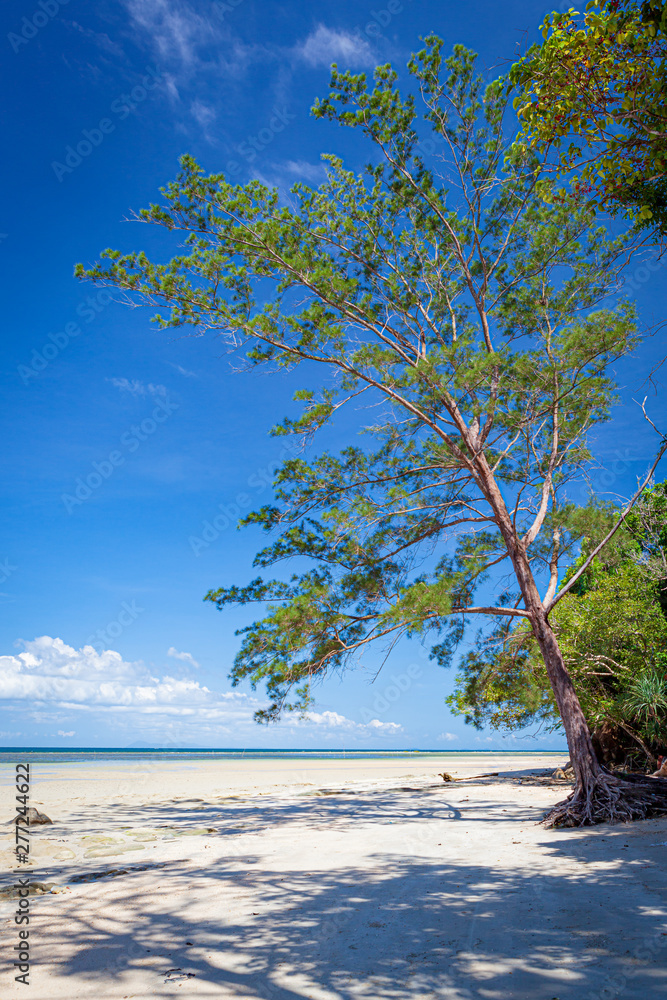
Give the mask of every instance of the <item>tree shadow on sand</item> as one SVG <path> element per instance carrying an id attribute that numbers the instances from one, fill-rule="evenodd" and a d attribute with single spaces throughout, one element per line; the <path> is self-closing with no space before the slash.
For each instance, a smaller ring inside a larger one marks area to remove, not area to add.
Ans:
<path id="1" fill-rule="evenodd" d="M 363 863 L 312 874 L 267 867 L 245 852 L 195 869 L 169 862 L 162 868 L 170 897 L 147 904 L 142 893 L 142 875 L 129 873 L 116 880 L 115 917 L 109 907 L 93 916 L 72 897 L 60 900 L 58 936 L 68 956 L 54 967 L 58 976 L 78 976 L 105 987 L 117 982 L 119 996 L 129 969 L 139 970 L 144 995 L 162 998 L 191 990 L 196 995 L 214 995 L 241 1000 L 413 1000 L 436 997 L 451 1000 L 601 1000 L 667 998 L 667 923 L 664 857 L 665 822 L 649 821 L 629 827 L 595 828 L 583 836 L 566 831 L 545 834 L 539 847 L 548 852 L 518 869 L 494 864 L 494 844 L 490 841 L 488 865 L 421 857 L 417 839 L 399 853 L 369 852 Z M 460 808 L 429 794 L 406 802 L 400 793 L 385 790 L 375 796 L 339 796 L 271 804 L 261 823 L 309 822 L 341 827 L 373 818 L 406 817 L 406 809 L 414 810 L 415 832 L 425 820 L 459 820 Z M 256 801 L 237 804 L 229 824 L 259 809 Z M 536 809 L 513 811 L 509 821 L 524 822 Z M 487 819 L 499 819 L 498 811 L 490 807 Z"/>
<path id="2" fill-rule="evenodd" d="M 181 798 L 137 805 L 133 803 L 112 803 L 112 812 L 105 817 L 106 828 L 119 830 L 131 826 L 168 827 L 214 826 L 224 833 L 257 832 L 302 820 L 331 829 L 366 822 L 396 822 L 410 820 L 462 819 L 463 813 L 447 794 L 454 788 L 474 793 L 475 789 L 495 784 L 498 779 L 495 775 L 490 779 L 468 779 L 454 785 L 439 782 L 414 786 L 409 784 L 368 789 L 340 788 L 316 789 L 276 795 L 228 795 L 207 801 Z M 77 813 L 67 821 L 59 821 L 56 830 L 64 836 L 99 829 L 99 809 L 93 804 L 78 807 Z M 534 807 L 512 804 L 512 816 L 525 823 L 538 817 Z M 501 772 L 500 777 L 512 784 L 519 783 L 535 775 L 534 769 L 517 772 Z M 492 806 L 482 814 L 466 817 L 466 822 L 495 822 L 499 817 Z M 572 790 L 566 781 L 559 790 L 564 798 Z"/>

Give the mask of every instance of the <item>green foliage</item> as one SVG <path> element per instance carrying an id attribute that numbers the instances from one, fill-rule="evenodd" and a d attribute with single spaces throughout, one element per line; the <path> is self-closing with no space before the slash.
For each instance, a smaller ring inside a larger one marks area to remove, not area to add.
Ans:
<path id="1" fill-rule="evenodd" d="M 549 616 L 566 663 L 573 678 L 586 719 L 593 733 L 618 730 L 619 747 L 645 742 L 657 752 L 667 739 L 665 707 L 667 668 L 667 616 L 665 612 L 667 584 L 667 483 L 648 488 L 601 560 L 596 560 Z M 497 630 L 492 643 L 468 655 L 462 663 L 455 693 L 449 703 L 477 727 L 487 724 L 510 731 L 539 721 L 551 729 L 561 726 L 544 667 L 529 629 L 522 626 Z M 588 521 L 588 536 L 583 535 L 582 552 L 564 579 L 570 577 L 611 521 L 611 510 L 595 506 L 581 511 Z"/>
<path id="2" fill-rule="evenodd" d="M 433 637 L 439 661 L 448 662 L 472 613 L 524 619 L 538 579 L 572 553 L 579 537 L 574 510 L 560 496 L 588 464 L 587 430 L 607 419 L 616 391 L 611 366 L 638 343 L 633 310 L 627 303 L 611 310 L 600 305 L 616 281 L 628 244 L 595 227 L 592 208 L 545 203 L 539 161 L 529 152 L 509 148 L 503 125 L 511 89 L 502 81 L 485 86 L 474 70 L 475 55 L 460 46 L 444 59 L 441 40 L 432 36 L 410 62 L 408 93 L 403 97 L 391 66 L 379 66 L 372 85 L 361 75 L 333 71 L 330 95 L 315 105 L 314 115 L 359 131 L 373 151 L 367 168 L 355 175 L 334 155 L 326 155 L 327 180 L 316 189 L 296 183 L 287 204 L 263 184 L 232 185 L 222 174 L 206 176 L 191 157 L 183 157 L 181 174 L 140 218 L 184 238 L 183 250 L 166 263 L 155 263 L 144 254 L 107 250 L 93 268 L 77 267 L 78 276 L 121 288 L 135 302 L 156 304 L 160 327 L 215 332 L 254 367 L 291 369 L 303 364 L 311 383 L 296 393 L 301 415 L 284 420 L 273 433 L 296 435 L 307 444 L 319 429 L 334 424 L 341 409 L 365 405 L 375 423 L 365 427 L 365 445 L 287 461 L 276 476 L 276 501 L 244 520 L 276 535 L 254 562 L 264 569 L 290 559 L 305 568 L 285 581 L 257 579 L 247 587 L 222 586 L 206 596 L 220 608 L 255 603 L 269 607 L 263 617 L 245 629 L 232 680 L 266 685 L 272 701 L 261 720 L 308 707 L 311 681 L 343 667 L 373 642 L 392 648 L 402 636 Z M 475 592 L 499 570 L 510 572 L 511 582 L 496 607 L 475 606 Z M 428 131 L 437 150 L 430 166 L 421 151 Z"/>
<path id="3" fill-rule="evenodd" d="M 636 721 L 642 734 L 649 740 L 664 742 L 667 731 L 667 653 L 663 653 L 656 668 L 641 673 L 631 681 L 621 705 L 624 714 Z"/>
<path id="4" fill-rule="evenodd" d="M 533 47 L 511 70 L 510 79 L 524 90 L 515 101 L 524 132 L 518 139 L 548 158 L 552 152 L 561 175 L 573 172 L 572 201 L 588 199 L 596 206 L 628 215 L 640 227 L 649 227 L 660 237 L 667 235 L 667 128 L 665 60 L 667 56 L 667 3 L 628 0 L 592 0 L 582 18 L 574 9 L 547 17 L 542 27 L 543 45 Z"/>

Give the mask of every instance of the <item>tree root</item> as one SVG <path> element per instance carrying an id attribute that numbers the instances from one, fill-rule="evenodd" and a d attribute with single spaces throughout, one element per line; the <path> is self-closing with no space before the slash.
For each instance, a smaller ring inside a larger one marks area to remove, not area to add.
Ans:
<path id="1" fill-rule="evenodd" d="M 574 791 L 569 797 L 552 808 L 541 821 L 547 828 L 562 827 L 575 827 L 599 824 L 629 822 L 667 814 L 667 778 L 657 778 L 630 774 L 620 775 L 601 769 L 598 775 L 590 776 L 585 784 L 578 781 Z"/>

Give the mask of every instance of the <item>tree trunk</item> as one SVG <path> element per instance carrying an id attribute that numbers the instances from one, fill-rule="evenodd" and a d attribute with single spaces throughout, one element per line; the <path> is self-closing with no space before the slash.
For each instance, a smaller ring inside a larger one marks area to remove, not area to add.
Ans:
<path id="1" fill-rule="evenodd" d="M 484 467 L 486 491 L 504 538 L 535 638 L 539 646 L 565 732 L 575 777 L 575 791 L 565 800 L 557 804 L 544 818 L 546 826 L 577 826 L 608 822 L 628 821 L 667 814 L 667 778 L 657 778 L 634 775 L 614 775 L 600 764 L 595 753 L 590 732 L 571 678 L 538 591 L 524 544 L 518 535 L 490 469 L 482 456 L 480 464 Z"/>
<path id="2" fill-rule="evenodd" d="M 575 788 L 571 796 L 556 805 L 544 818 L 546 826 L 577 826 L 608 822 L 630 821 L 667 813 L 667 779 L 628 774 L 624 775 L 613 774 L 600 764 L 595 753 L 589 729 L 569 673 L 566 667 L 555 635 L 542 605 L 527 600 L 532 629 L 540 649 L 565 731 L 575 778 Z"/>
<path id="3" fill-rule="evenodd" d="M 589 729 L 569 673 L 566 667 L 555 635 L 539 598 L 535 602 L 532 593 L 526 602 L 534 635 L 539 646 L 566 734 L 570 756 L 575 776 L 575 788 L 571 796 L 556 805 L 544 818 L 546 826 L 577 826 L 608 822 L 630 821 L 667 813 L 667 779 L 634 775 L 614 775 L 600 764 L 595 753 Z"/>
<path id="4" fill-rule="evenodd" d="M 575 794 L 580 791 L 584 794 L 598 782 L 603 772 L 595 753 L 586 721 L 570 675 L 567 669 L 555 635 L 548 621 L 532 571 L 525 547 L 518 536 L 495 480 L 488 468 L 487 487 L 490 501 L 495 509 L 500 529 L 505 541 L 530 619 L 533 632 L 540 649 L 565 731 L 571 760 L 575 776 Z"/>
<path id="5" fill-rule="evenodd" d="M 598 779 L 602 771 L 594 750 L 589 729 L 570 675 L 565 665 L 557 639 L 542 607 L 531 609 L 531 622 L 534 634 L 542 655 L 565 731 L 568 747 L 577 785 L 587 786 Z"/>

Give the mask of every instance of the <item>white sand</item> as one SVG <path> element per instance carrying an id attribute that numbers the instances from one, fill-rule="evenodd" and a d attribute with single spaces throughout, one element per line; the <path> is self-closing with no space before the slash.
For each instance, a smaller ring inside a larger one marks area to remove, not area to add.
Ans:
<path id="1" fill-rule="evenodd" d="M 545 809 L 567 793 L 568 787 L 530 784 L 529 772 L 563 763 L 562 755 L 499 757 L 352 761 L 236 761 L 34 766 L 32 804 L 52 817 L 54 826 L 33 829 L 34 879 L 56 883 L 62 890 L 31 897 L 30 939 L 33 958 L 30 989 L 13 981 L 16 900 L 0 899 L 3 939 L 0 997 L 26 996 L 29 1000 L 114 998 L 215 997 L 224 1000 L 388 1000 L 520 998 L 527 1000 L 644 1000 L 667 997 L 667 820 L 575 831 L 548 831 L 536 824 Z M 443 768 L 460 777 L 498 770 L 502 776 L 444 785 L 435 773 Z M 3 826 L 4 871 L 14 867 L 11 827 Z M 13 791 L 4 780 L 0 821 L 11 817 Z"/>

